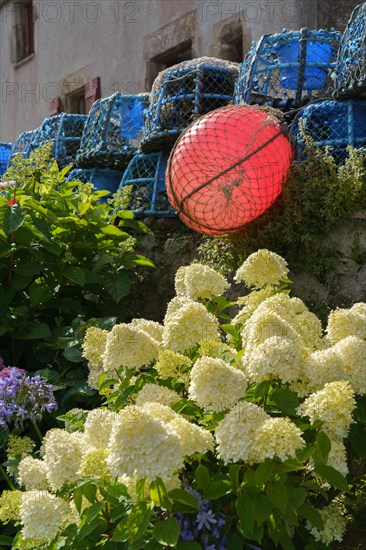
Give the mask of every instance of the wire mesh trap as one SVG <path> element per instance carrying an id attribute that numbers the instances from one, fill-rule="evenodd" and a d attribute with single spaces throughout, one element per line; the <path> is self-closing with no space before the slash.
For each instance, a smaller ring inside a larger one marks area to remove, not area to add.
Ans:
<path id="1" fill-rule="evenodd" d="M 334 98 L 348 97 L 354 95 L 366 95 L 366 2 L 355 8 L 352 14 L 342 38 L 337 64 L 334 73 L 335 78 L 334 85 Z"/>
<path id="2" fill-rule="evenodd" d="M 229 104 L 233 99 L 235 83 L 239 72 L 239 64 L 208 57 L 203 57 L 178 64 L 160 73 L 154 82 L 152 88 L 150 105 L 145 114 L 145 121 L 142 141 L 140 147 L 143 153 L 162 150 L 168 152 L 182 132 L 197 118 L 211 111 Z"/>
<path id="3" fill-rule="evenodd" d="M 279 111 L 269 108 L 241 105 L 221 108 L 200 118 L 187 129 L 178 140 L 169 158 L 167 170 L 166 183 L 169 200 L 185 224 L 199 232 L 209 234 L 229 233 L 237 231 L 261 214 L 274 202 L 281 192 L 293 154 L 291 144 L 287 136 L 287 129 Z"/>
<path id="4" fill-rule="evenodd" d="M 65 166 L 69 164 L 74 164 L 77 152 L 80 146 L 82 136 L 87 117 L 86 115 L 60 113 L 62 114 L 45 119 L 42 124 L 37 135 L 33 140 L 33 145 L 38 147 L 50 142 L 54 143 L 52 151 L 52 155 L 60 166 Z"/>
<path id="5" fill-rule="evenodd" d="M 348 155 L 346 147 L 351 146 L 355 148 L 366 147 L 366 98 L 364 99 L 352 99 L 340 101 L 335 101 L 329 100 L 309 105 L 305 107 L 299 112 L 298 117 L 294 125 L 293 132 L 297 142 L 297 161 L 303 160 L 306 155 L 306 136 L 309 136 L 317 147 L 330 147 L 332 155 L 338 163 L 344 162 Z"/>
<path id="6" fill-rule="evenodd" d="M 172 208 L 168 200 L 166 192 L 165 177 L 167 162 L 167 156 L 161 153 L 140 154 L 136 155 L 130 162 L 121 181 L 120 188 L 124 188 L 127 186 L 132 186 L 129 204 L 128 208 L 136 214 L 167 216 L 172 216 L 176 214 Z"/>
<path id="7" fill-rule="evenodd" d="M 19 135 L 12 147 L 8 165 L 9 166 L 13 157 L 18 153 L 22 155 L 24 158 L 28 158 L 32 149 L 31 146 L 34 136 L 35 131 L 27 131 L 29 132 L 24 132 Z"/>
<path id="8" fill-rule="evenodd" d="M 124 169 L 137 149 L 143 126 L 144 109 L 148 106 L 149 94 L 127 95 L 117 92 L 110 97 L 99 100 L 94 103 L 88 118 L 77 159 L 77 166 L 96 166 L 104 168 Z"/>
<path id="9" fill-rule="evenodd" d="M 307 103 L 311 100 L 329 95 L 330 79 L 330 71 L 334 68 L 341 38 L 341 33 L 322 30 L 311 31 L 305 28 L 299 31 L 285 32 L 278 34 L 264 36 L 254 45 L 241 65 L 240 75 L 236 87 L 234 104 L 268 105 L 285 111 L 298 108 Z"/>
<path id="10" fill-rule="evenodd" d="M 11 155 L 12 145 L 13 144 L 0 142 L 0 176 L 5 173 L 5 172 L 7 168 L 10 157 Z"/>
<path id="11" fill-rule="evenodd" d="M 116 192 L 120 183 L 121 179 L 123 175 L 123 171 L 97 168 L 86 168 L 82 169 L 74 169 L 70 172 L 66 181 L 68 182 L 73 181 L 80 181 L 84 183 L 92 183 L 97 190 L 107 190 L 112 194 Z"/>

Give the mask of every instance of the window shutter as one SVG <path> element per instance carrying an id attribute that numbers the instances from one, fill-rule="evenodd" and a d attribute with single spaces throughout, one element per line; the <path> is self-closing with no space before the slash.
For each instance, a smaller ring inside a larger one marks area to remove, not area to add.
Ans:
<path id="1" fill-rule="evenodd" d="M 62 111 L 62 105 L 60 97 L 56 97 L 55 99 L 50 102 L 50 107 L 49 114 L 51 117 L 60 114 Z"/>
<path id="2" fill-rule="evenodd" d="M 88 113 L 90 110 L 93 104 L 96 100 L 100 99 L 101 95 L 100 77 L 96 77 L 89 82 L 85 85 L 85 94 L 86 112 Z"/>

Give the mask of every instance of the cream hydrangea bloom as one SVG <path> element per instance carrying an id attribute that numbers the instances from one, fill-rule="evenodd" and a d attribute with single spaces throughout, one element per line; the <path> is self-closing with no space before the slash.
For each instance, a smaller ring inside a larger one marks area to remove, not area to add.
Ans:
<path id="1" fill-rule="evenodd" d="M 304 360 L 302 378 L 306 382 L 307 388 L 307 393 L 311 393 L 323 388 L 326 383 L 328 383 L 343 380 L 346 378 L 343 368 L 343 363 L 338 351 L 333 347 L 316 351 L 308 355 Z"/>
<path id="2" fill-rule="evenodd" d="M 277 337 L 300 343 L 300 335 L 288 322 L 279 315 L 271 310 L 260 307 L 256 311 L 249 320 L 248 320 L 242 333 L 242 343 L 246 353 L 251 353 L 268 338 Z"/>
<path id="3" fill-rule="evenodd" d="M 40 490 L 44 490 L 48 489 L 47 473 L 46 464 L 44 461 L 28 456 L 21 460 L 18 467 L 18 480 L 20 484 L 24 486 L 27 491 L 36 489 Z"/>
<path id="4" fill-rule="evenodd" d="M 244 462 L 250 464 L 255 462 L 257 457 L 254 440 L 254 436 L 258 428 L 266 419 L 270 418 L 264 410 L 264 409 L 254 404 L 242 401 L 237 404 L 218 424 L 215 431 L 215 437 L 217 444 L 217 452 L 219 457 L 227 464 L 231 462 Z"/>
<path id="5" fill-rule="evenodd" d="M 30 438 L 26 436 L 24 437 L 19 436 L 11 434 L 8 439 L 7 444 L 7 456 L 8 460 L 14 459 L 18 457 L 23 458 L 28 455 L 32 452 L 35 446 L 35 442 Z"/>
<path id="6" fill-rule="evenodd" d="M 151 415 L 169 426 L 178 436 L 180 438 L 183 450 L 185 456 L 189 456 L 196 452 L 203 453 L 209 450 L 213 450 L 213 437 L 211 433 L 190 422 L 167 406 L 157 403 L 147 403 L 143 408 Z"/>
<path id="7" fill-rule="evenodd" d="M 90 446 L 90 449 L 104 449 L 107 447 L 113 426 L 118 420 L 118 414 L 111 411 L 105 408 L 98 408 L 89 411 L 84 425 L 84 434 L 85 448 Z"/>
<path id="8" fill-rule="evenodd" d="M 272 458 L 276 457 L 283 461 L 288 458 L 296 456 L 296 450 L 303 448 L 305 446 L 305 442 L 301 436 L 301 431 L 289 418 L 268 418 L 258 427 L 253 435 L 253 460 L 258 463 L 263 462 L 268 458 Z"/>
<path id="9" fill-rule="evenodd" d="M 336 498 L 330 504 L 319 511 L 324 523 L 324 529 L 320 531 L 309 522 L 307 522 L 306 527 L 316 540 L 328 545 L 334 541 L 342 541 L 346 530 L 347 524 L 350 519 L 347 515 L 347 510 L 340 498 Z"/>
<path id="10" fill-rule="evenodd" d="M 197 360 L 191 371 L 191 378 L 188 392 L 190 398 L 206 411 L 220 412 L 233 406 L 244 395 L 247 388 L 247 380 L 244 374 L 239 370 L 227 364 L 222 360 L 205 356 Z"/>
<path id="11" fill-rule="evenodd" d="M 106 449 L 98 448 L 88 451 L 84 456 L 81 462 L 80 469 L 78 473 L 78 477 L 88 477 L 107 478 L 111 477 L 110 471 L 106 460 L 110 452 Z"/>
<path id="12" fill-rule="evenodd" d="M 181 377 L 185 382 L 188 376 L 187 372 L 192 364 L 190 359 L 182 354 L 168 350 L 159 350 L 159 355 L 158 360 L 155 365 L 155 369 L 156 369 L 161 379 L 167 379 L 171 377 L 176 378 Z"/>
<path id="13" fill-rule="evenodd" d="M 83 353 L 83 357 L 87 359 L 92 366 L 97 367 L 101 367 L 103 362 L 102 359 L 102 355 L 105 350 L 106 342 L 108 331 L 101 329 L 97 327 L 89 327 L 86 331 L 82 345 Z"/>
<path id="14" fill-rule="evenodd" d="M 149 320 L 143 319 L 138 319 L 136 318 L 131 321 L 130 325 L 135 328 L 144 332 L 153 338 L 157 343 L 161 343 L 162 339 L 163 331 L 163 327 L 160 323 Z"/>
<path id="15" fill-rule="evenodd" d="M 366 311 L 365 313 L 366 304 L 362 303 L 358 303 L 349 309 L 338 309 L 331 312 L 328 318 L 327 333 L 329 339 L 333 342 L 337 342 L 350 336 L 356 336 L 362 339 L 366 339 Z"/>
<path id="16" fill-rule="evenodd" d="M 78 473 L 85 447 L 84 435 L 78 432 L 70 433 L 64 430 L 55 428 L 48 431 L 43 440 L 44 457 L 47 479 L 52 489 L 56 490 L 62 487 L 66 483 L 72 483 L 78 480 Z"/>
<path id="17" fill-rule="evenodd" d="M 198 263 L 194 263 L 188 266 L 183 266 L 178 269 L 175 276 L 175 289 L 178 297 L 185 297 L 194 300 L 208 298 L 212 298 L 216 296 L 221 295 L 226 291 L 229 285 L 226 279 L 219 273 L 210 267 Z"/>
<path id="18" fill-rule="evenodd" d="M 239 306 L 243 306 L 238 313 L 232 320 L 232 324 L 245 324 L 257 308 L 263 301 L 272 296 L 275 292 L 274 287 L 268 286 L 260 290 L 256 290 L 249 293 L 248 295 L 238 298 L 237 303 Z"/>
<path id="19" fill-rule="evenodd" d="M 199 343 L 204 338 L 208 338 L 214 340 L 219 340 L 219 325 L 215 316 L 208 312 L 204 305 L 193 301 L 185 303 L 176 313 L 168 315 L 165 323 L 163 337 L 163 346 L 168 349 L 180 352 Z"/>
<path id="20" fill-rule="evenodd" d="M 166 312 L 163 323 L 164 325 L 169 322 L 170 318 L 175 316 L 176 313 L 180 311 L 181 308 L 187 305 L 192 303 L 192 300 L 182 297 L 178 297 L 176 296 L 168 303 Z"/>
<path id="21" fill-rule="evenodd" d="M 346 437 L 348 433 L 350 425 L 353 422 L 352 413 L 356 406 L 356 403 L 353 390 L 349 382 L 343 381 L 327 383 L 322 390 L 312 394 L 299 406 L 297 410 L 300 415 L 309 417 L 312 423 L 318 420 L 323 421 L 322 430 L 332 439 L 342 439 Z"/>
<path id="22" fill-rule="evenodd" d="M 159 403 L 163 405 L 171 406 L 178 402 L 181 398 L 178 393 L 166 387 L 157 384 L 147 383 L 143 387 L 138 393 L 136 397 L 135 402 L 137 406 L 142 406 L 146 403 L 154 402 Z"/>
<path id="23" fill-rule="evenodd" d="M 18 490 L 3 490 L 0 495 L 0 522 L 5 525 L 10 522 L 14 522 L 17 526 L 20 520 L 20 508 L 21 500 L 23 492 Z"/>
<path id="24" fill-rule="evenodd" d="M 103 369 L 106 371 L 113 369 L 117 369 L 122 366 L 132 368 L 139 368 L 152 362 L 158 355 L 158 343 L 148 334 L 135 327 L 130 324 L 121 323 L 114 326 L 112 330 L 108 333 L 105 351 L 103 355 Z"/>
<path id="25" fill-rule="evenodd" d="M 24 539 L 39 539 L 41 540 L 54 538 L 59 530 L 72 518 L 72 512 L 70 507 L 66 501 L 46 491 L 31 490 L 23 493 L 20 508 L 20 519 L 23 526 L 22 533 Z"/>
<path id="26" fill-rule="evenodd" d="M 328 458 L 327 464 L 337 470 L 345 476 L 349 473 L 347 462 L 347 455 L 345 446 L 343 442 L 338 440 L 331 440 L 331 449 L 329 453 Z"/>
<path id="27" fill-rule="evenodd" d="M 138 478 L 149 477 L 154 480 L 158 475 L 164 480 L 170 478 L 175 470 L 181 469 L 183 462 L 183 450 L 180 439 L 167 425 L 156 419 L 147 412 L 136 406 L 129 405 L 119 413 L 119 422 L 114 425 L 109 444 L 110 454 L 107 459 L 112 475 L 121 476 L 125 474 L 131 477 L 137 476 Z"/>
<path id="28" fill-rule="evenodd" d="M 302 360 L 301 350 L 298 342 L 288 339 L 274 336 L 268 338 L 252 350 L 251 353 L 247 353 L 243 356 L 242 361 L 246 373 L 249 379 L 254 382 L 259 382 L 267 379 L 278 378 L 284 382 L 289 382 L 299 378 Z"/>
<path id="29" fill-rule="evenodd" d="M 236 351 L 228 345 L 219 341 L 216 341 L 207 339 L 203 339 L 199 344 L 199 348 L 198 352 L 201 357 L 208 356 L 214 358 L 219 358 L 228 361 L 235 359 L 236 355 Z"/>
<path id="30" fill-rule="evenodd" d="M 350 336 L 339 341 L 334 347 L 342 361 L 342 367 L 346 378 L 351 384 L 356 394 L 361 395 L 366 394 L 366 341 L 356 336 Z"/>
<path id="31" fill-rule="evenodd" d="M 261 249 L 250 255 L 236 272 L 235 279 L 238 282 L 245 282 L 246 285 L 250 287 L 261 288 L 267 285 L 276 285 L 287 276 L 288 272 L 287 263 L 282 257 L 266 249 Z"/>

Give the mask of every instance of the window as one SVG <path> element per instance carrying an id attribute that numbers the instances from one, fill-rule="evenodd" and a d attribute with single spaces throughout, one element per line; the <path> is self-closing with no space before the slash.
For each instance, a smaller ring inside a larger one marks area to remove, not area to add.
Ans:
<path id="1" fill-rule="evenodd" d="M 67 111 L 71 113 L 80 114 L 87 114 L 86 108 L 85 87 L 78 90 L 71 94 L 67 98 Z"/>
<path id="2" fill-rule="evenodd" d="M 33 54 L 35 50 L 34 45 L 34 6 L 32 0 L 27 0 L 19 1 L 19 0 L 14 4 L 15 10 L 15 27 L 14 31 L 15 41 L 15 49 L 14 62 L 17 63 Z"/>
<path id="3" fill-rule="evenodd" d="M 62 112 L 74 114 L 88 114 L 94 102 L 101 98 L 101 92 L 100 77 L 96 77 L 84 85 L 80 85 L 80 81 L 76 89 L 72 85 L 72 90 L 62 95 L 62 99 L 59 97 L 50 102 L 49 116 L 53 116 Z"/>
<path id="4" fill-rule="evenodd" d="M 159 72 L 160 72 L 172 66 L 187 60 L 193 59 L 192 44 L 190 40 L 189 40 L 170 49 L 154 57 L 150 61 L 150 69 L 149 73 L 150 81 L 150 86 L 152 84 Z"/>

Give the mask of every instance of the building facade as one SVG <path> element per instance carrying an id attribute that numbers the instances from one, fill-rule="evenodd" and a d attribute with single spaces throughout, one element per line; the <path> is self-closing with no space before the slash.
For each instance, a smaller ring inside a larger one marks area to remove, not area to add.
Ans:
<path id="1" fill-rule="evenodd" d="M 358 0 L 96 0 L 0 0 L 0 141 L 13 142 L 20 132 L 36 129 L 45 117 L 62 112 L 87 113 L 94 101 L 100 97 L 106 97 L 118 90 L 126 94 L 134 94 L 150 90 L 152 82 L 160 70 L 184 60 L 208 55 L 240 62 L 253 41 L 264 34 L 278 32 L 283 29 L 296 30 L 302 27 L 343 29 L 354 6 L 358 4 Z"/>

